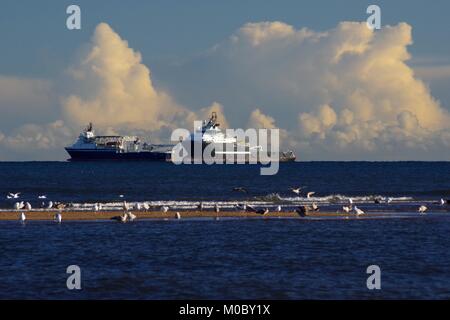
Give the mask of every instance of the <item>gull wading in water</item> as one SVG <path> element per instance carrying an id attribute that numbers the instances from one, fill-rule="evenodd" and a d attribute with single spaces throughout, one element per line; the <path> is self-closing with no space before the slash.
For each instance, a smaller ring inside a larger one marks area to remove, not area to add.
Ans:
<path id="1" fill-rule="evenodd" d="M 179 212 L 176 212 L 176 219 L 179 219 L 177 220 L 181 219 L 181 216 Z"/>
<path id="2" fill-rule="evenodd" d="M 428 208 L 424 205 L 421 205 L 418 210 L 419 214 L 425 214 L 425 210 L 426 212 Z"/>
<path id="3" fill-rule="evenodd" d="M 58 214 L 57 212 L 54 216 L 54 221 L 58 223 L 61 223 L 62 219 L 62 217 L 61 213 L 58 212 Z"/>
<path id="4" fill-rule="evenodd" d="M 365 214 L 366 213 L 362 210 L 358 208 L 357 207 L 356 205 L 354 208 L 354 210 L 357 216 Z"/>
<path id="5" fill-rule="evenodd" d="M 23 211 L 20 215 L 19 219 L 23 224 L 26 220 L 26 216 L 24 212 Z"/>
<path id="6" fill-rule="evenodd" d="M 282 209 L 281 205 L 278 205 L 276 209 L 276 212 L 281 212 L 282 210 Z"/>
<path id="7" fill-rule="evenodd" d="M 444 199 L 441 198 L 440 201 L 440 205 L 444 205 L 446 202 L 445 203 Z"/>
<path id="8" fill-rule="evenodd" d="M 220 211 L 220 209 L 217 203 L 216 203 L 214 207 L 214 211 L 217 213 L 221 212 Z"/>

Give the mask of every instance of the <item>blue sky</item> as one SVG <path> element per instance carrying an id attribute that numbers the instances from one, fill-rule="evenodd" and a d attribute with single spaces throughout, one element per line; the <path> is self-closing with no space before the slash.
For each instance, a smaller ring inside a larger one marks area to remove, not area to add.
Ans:
<path id="1" fill-rule="evenodd" d="M 0 69 L 2 73 L 32 75 L 56 73 L 65 67 L 83 42 L 87 42 L 97 24 L 101 22 L 107 22 L 136 48 L 143 53 L 144 63 L 172 58 L 185 59 L 187 55 L 193 55 L 206 49 L 228 36 L 235 30 L 247 22 L 280 20 L 297 27 L 306 27 L 316 30 L 326 30 L 345 20 L 362 21 L 366 19 L 365 10 L 369 4 L 378 4 L 382 9 L 382 24 L 395 24 L 399 22 L 407 22 L 413 26 L 414 46 L 409 49 L 415 57 L 438 57 L 443 59 L 450 57 L 450 42 L 443 37 L 450 29 L 450 21 L 447 16 L 450 11 L 450 2 L 445 0 L 379 1 L 349 0 L 339 1 L 335 0 L 291 1 L 250 0 L 244 1 L 229 0 L 225 1 L 203 0 L 179 1 L 168 0 L 152 1 L 117 1 L 39 1 L 7 0 L 2 2 L 0 14 L 0 36 L 3 42 Z M 78 4 L 82 10 L 82 30 L 75 32 L 68 31 L 65 27 L 65 8 L 70 4 Z"/>
<path id="2" fill-rule="evenodd" d="M 385 160 L 408 159 L 449 159 L 450 154 L 442 151 L 442 141 L 446 141 L 447 131 L 440 132 L 438 137 L 427 132 L 437 125 L 428 119 L 421 119 L 420 113 L 402 106 L 390 121 L 387 116 L 368 120 L 385 122 L 410 119 L 410 115 L 399 114 L 407 109 L 425 132 L 413 142 L 401 139 L 402 151 L 379 148 L 379 144 L 393 144 L 392 140 L 377 134 L 374 142 L 362 142 L 353 146 L 345 137 L 346 148 L 328 152 L 330 144 L 337 143 L 331 136 L 341 134 L 345 105 L 355 100 L 353 94 L 343 97 L 349 89 L 326 99 L 303 99 L 305 94 L 313 96 L 315 92 L 297 92 L 286 98 L 284 88 L 280 90 L 283 74 L 275 74 L 290 67 L 276 65 L 279 61 L 274 51 L 257 69 L 274 66 L 274 77 L 269 84 L 256 83 L 268 73 L 253 77 L 235 71 L 247 59 L 245 50 L 232 58 L 225 56 L 232 45 L 227 41 L 247 24 L 278 21 L 297 30 L 307 28 L 317 34 L 334 30 L 343 21 L 366 21 L 366 9 L 369 4 L 378 4 L 382 11 L 382 25 L 396 26 L 405 21 L 412 29 L 412 45 L 405 45 L 412 58 L 405 62 L 428 91 L 424 101 L 434 99 L 445 113 L 450 109 L 450 42 L 448 41 L 450 2 L 445 0 L 425 1 L 364 1 L 360 0 L 268 1 L 234 1 L 136 1 L 2 1 L 0 13 L 0 36 L 2 40 L 0 66 L 0 85 L 0 108 L 4 117 L 0 122 L 0 159 L 61 159 L 65 157 L 60 145 L 55 146 L 55 151 L 47 146 L 27 152 L 12 146 L 17 141 L 27 140 L 24 132 L 41 132 L 37 126 L 46 126 L 46 122 L 63 120 L 69 130 L 76 132 L 78 124 L 69 124 L 68 114 L 61 101 L 80 90 L 82 86 L 70 79 L 69 71 L 75 66 L 79 67 L 84 55 L 93 48 L 92 39 L 98 25 L 104 21 L 112 30 L 108 35 L 116 34 L 128 43 L 129 48 L 142 55 L 142 64 L 150 70 L 152 86 L 168 94 L 177 107 L 194 112 L 218 103 L 230 125 L 245 126 L 252 110 L 262 110 L 264 122 L 270 118 L 290 136 L 310 134 L 315 143 L 304 142 L 297 144 L 293 141 L 289 146 L 304 154 L 306 159 L 376 159 Z M 82 12 L 82 30 L 72 31 L 66 29 L 66 7 L 71 4 L 80 5 Z M 328 111 L 324 104 L 330 104 L 331 118 L 336 118 L 336 132 L 323 125 Z M 425 139 L 433 139 L 433 150 L 426 156 L 417 156 Z M 1 97 L 13 90 L 15 78 L 26 82 L 16 96 Z M 27 109 L 28 86 L 32 92 L 29 96 L 38 96 L 36 105 Z M 395 105 L 409 100 L 404 97 L 398 99 L 389 97 L 384 105 Z M 86 101 L 97 92 L 84 92 L 79 96 Z M 209 55 L 209 50 L 218 44 L 221 53 Z M 290 76 L 289 81 L 301 83 L 304 79 Z M 355 88 L 354 93 L 368 91 L 367 87 Z M 240 91 L 243 85 L 248 86 L 249 94 Z M 296 100 L 304 105 L 295 110 Z M 389 95 L 389 83 L 382 91 Z M 383 99 L 379 92 L 376 96 L 378 100 Z M 301 57 L 310 47 L 299 53 Z M 296 44 L 288 50 L 297 50 Z M 445 118 L 436 113 L 435 118 Z M 323 87 L 323 79 L 317 79 Z M 336 31 L 336 37 L 343 36 Z M 22 127 L 30 124 L 34 127 Z M 298 57 L 291 57 L 295 62 Z"/>

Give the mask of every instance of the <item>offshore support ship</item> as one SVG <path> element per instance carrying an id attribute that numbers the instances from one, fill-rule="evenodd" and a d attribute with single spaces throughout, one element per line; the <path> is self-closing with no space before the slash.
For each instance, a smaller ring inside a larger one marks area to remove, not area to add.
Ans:
<path id="1" fill-rule="evenodd" d="M 89 124 L 81 133 L 77 141 L 72 145 L 65 148 L 71 157 L 70 161 L 95 160 L 137 160 L 160 161 L 172 161 L 173 153 L 178 152 L 176 146 L 172 144 L 151 144 L 146 142 L 142 142 L 140 138 L 136 136 L 96 136 L 91 122 Z M 196 150 L 195 144 L 200 146 L 202 161 L 204 160 L 203 150 L 209 146 L 212 150 L 211 156 L 216 157 L 222 157 L 224 160 L 231 157 L 235 159 L 239 156 L 244 157 L 245 162 L 249 162 L 252 158 L 258 160 L 258 151 L 263 149 L 259 146 L 253 146 L 246 143 L 237 141 L 237 137 L 232 137 L 225 135 L 219 127 L 220 125 L 217 121 L 217 114 L 213 112 L 211 118 L 207 121 L 205 120 L 201 126 L 184 141 L 181 142 L 187 149 L 192 151 Z M 296 157 L 292 151 L 280 152 L 279 162 L 295 161 Z M 185 156 L 195 159 L 195 151 Z"/>
<path id="2" fill-rule="evenodd" d="M 261 146 L 241 141 L 235 136 L 229 136 L 223 133 L 217 120 L 217 116 L 216 112 L 212 112 L 210 119 L 203 121 L 202 126 L 198 127 L 185 141 L 180 141 L 185 150 L 190 150 L 190 154 L 184 155 L 191 159 L 205 161 L 210 157 L 219 160 L 227 161 L 227 158 L 232 163 L 240 158 L 243 163 L 248 163 L 254 161 L 259 163 L 260 157 L 260 152 L 264 150 Z M 291 151 L 281 152 L 279 156 L 279 161 L 282 162 L 294 161 L 296 159 L 295 154 Z M 209 152 L 203 152 L 206 148 L 210 148 Z M 196 149 L 202 151 L 196 155 Z M 174 147 L 174 153 L 179 152 Z"/>
<path id="3" fill-rule="evenodd" d="M 85 160 L 142 160 L 165 161 L 170 161 L 173 145 L 157 144 L 150 144 L 145 142 L 141 142 L 140 138 L 135 136 L 96 136 L 91 122 L 79 136 L 78 140 L 71 146 L 65 148 L 71 157 L 70 161 Z"/>

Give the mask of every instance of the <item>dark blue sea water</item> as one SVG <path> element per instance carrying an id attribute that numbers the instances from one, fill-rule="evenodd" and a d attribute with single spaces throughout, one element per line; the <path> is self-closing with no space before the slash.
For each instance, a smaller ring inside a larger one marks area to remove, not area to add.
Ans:
<path id="1" fill-rule="evenodd" d="M 259 176 L 259 166 L 176 166 L 166 163 L 57 163 L 0 163 L 0 208 L 11 208 L 12 200 L 5 199 L 8 192 L 22 192 L 21 197 L 38 205 L 37 195 L 44 194 L 56 201 L 83 203 L 121 201 L 120 194 L 128 201 L 169 201 L 220 200 L 226 202 L 261 199 L 267 202 L 267 194 L 278 193 L 282 203 L 302 201 L 289 191 L 290 186 L 303 186 L 316 192 L 315 199 L 325 206 L 337 195 L 357 199 L 366 211 L 374 207 L 369 196 L 378 195 L 399 199 L 393 207 L 407 209 L 403 213 L 380 219 L 247 219 L 144 221 L 122 224 L 106 221 L 76 222 L 65 221 L 60 225 L 50 222 L 30 221 L 23 225 L 15 221 L 0 221 L 0 298 L 79 299 L 91 298 L 146 299 L 185 298 L 216 299 L 264 298 L 273 299 L 306 299 L 450 298 L 450 214 L 448 209 L 433 203 L 440 198 L 450 198 L 450 164 L 417 162 L 391 163 L 341 162 L 283 163 L 277 176 Z M 66 268 L 70 265 L 79 265 L 82 273 L 82 290 L 69 291 L 66 286 Z M 368 290 L 366 286 L 366 267 L 377 264 L 381 269 L 381 290 Z M 414 212 L 416 205 L 425 202 L 431 210 L 428 215 L 420 216 Z M 234 186 L 249 187 L 249 194 L 232 192 Z"/>

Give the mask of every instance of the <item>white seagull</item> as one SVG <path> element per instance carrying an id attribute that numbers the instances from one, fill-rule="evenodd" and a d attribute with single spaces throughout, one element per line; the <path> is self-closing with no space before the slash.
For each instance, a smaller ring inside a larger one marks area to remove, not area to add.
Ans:
<path id="1" fill-rule="evenodd" d="M 8 199 L 17 199 L 19 198 L 21 193 L 20 192 L 18 193 L 9 193 L 7 196 Z"/>
<path id="2" fill-rule="evenodd" d="M 353 204 L 353 200 L 354 199 L 350 198 L 349 197 L 348 202 L 351 206 Z"/>
<path id="3" fill-rule="evenodd" d="M 319 211 L 319 208 L 316 203 L 314 203 L 313 202 L 312 207 L 314 211 Z"/>
<path id="4" fill-rule="evenodd" d="M 26 202 L 25 205 L 26 210 L 30 211 L 32 208 L 31 204 L 28 202 Z"/>
<path id="5" fill-rule="evenodd" d="M 351 206 L 343 206 L 343 208 L 342 208 L 344 212 L 348 213 L 352 210 Z"/>
<path id="6" fill-rule="evenodd" d="M 425 210 L 426 212 L 428 208 L 424 205 L 421 205 L 418 210 L 419 214 L 425 214 Z"/>
<path id="7" fill-rule="evenodd" d="M 94 207 L 94 211 L 99 211 L 100 209 L 100 207 L 98 203 L 95 203 Z"/>
<path id="8" fill-rule="evenodd" d="M 133 221 L 137 218 L 136 215 L 132 214 L 134 213 L 128 212 L 127 215 L 128 220 Z"/>
<path id="9" fill-rule="evenodd" d="M 217 203 L 216 203 L 214 207 L 215 212 L 218 213 L 219 213 L 220 209 Z"/>
<path id="10" fill-rule="evenodd" d="M 276 212 L 281 212 L 282 210 L 282 209 L 281 205 L 278 205 L 276 209 Z"/>
<path id="11" fill-rule="evenodd" d="M 144 202 L 143 205 L 145 211 L 148 211 L 150 208 L 149 204 L 146 202 Z"/>
<path id="12" fill-rule="evenodd" d="M 49 201 L 47 208 L 47 209 L 51 209 L 53 206 L 53 202 L 51 201 Z"/>
<path id="13" fill-rule="evenodd" d="M 45 195 L 40 195 L 39 194 L 38 199 L 45 199 L 48 197 Z"/>
<path id="14" fill-rule="evenodd" d="M 444 205 L 445 203 L 444 199 L 441 198 L 440 201 L 440 205 Z"/>
<path id="15" fill-rule="evenodd" d="M 360 209 L 355 206 L 354 209 L 355 212 L 357 216 L 365 214 L 365 213 L 364 211 Z"/>
<path id="16" fill-rule="evenodd" d="M 19 218 L 19 219 L 23 224 L 26 220 L 26 216 L 24 212 L 22 212 Z"/>
<path id="17" fill-rule="evenodd" d="M 163 206 L 162 205 L 161 210 L 163 213 L 167 213 L 169 211 L 169 207 L 167 206 Z"/>
<path id="18" fill-rule="evenodd" d="M 179 219 L 177 220 L 181 219 L 181 216 L 179 212 L 176 212 L 176 219 Z"/>
<path id="19" fill-rule="evenodd" d="M 61 223 L 62 219 L 62 217 L 61 213 L 58 212 L 58 214 L 57 212 L 54 216 L 54 221 L 58 223 Z"/>
<path id="20" fill-rule="evenodd" d="M 315 194 L 315 192 L 308 192 L 307 194 L 307 198 L 311 198 L 311 196 Z"/>
<path id="21" fill-rule="evenodd" d="M 300 194 L 301 190 L 301 188 L 291 188 L 291 191 L 298 195 Z"/>

